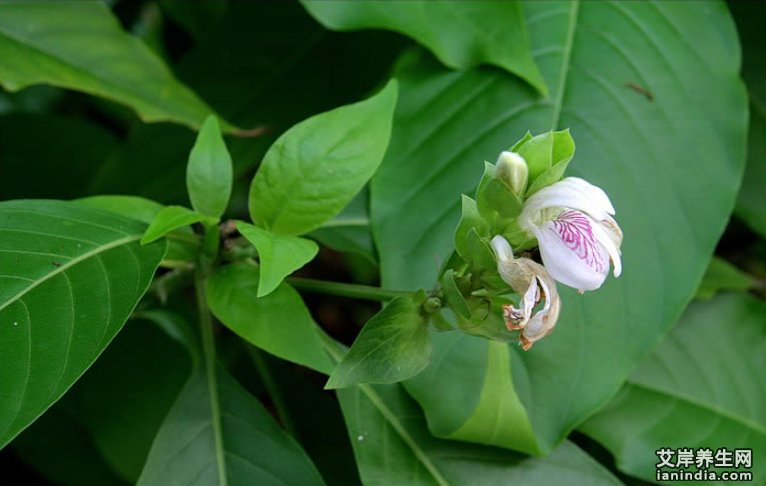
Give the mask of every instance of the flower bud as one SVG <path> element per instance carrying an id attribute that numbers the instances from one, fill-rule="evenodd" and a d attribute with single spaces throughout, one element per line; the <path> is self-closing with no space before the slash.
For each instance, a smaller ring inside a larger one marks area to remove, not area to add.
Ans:
<path id="1" fill-rule="evenodd" d="M 495 177 L 505 183 L 517 195 L 522 197 L 526 191 L 528 180 L 528 169 L 526 161 L 518 153 L 507 151 L 503 151 L 498 158 L 495 169 Z"/>

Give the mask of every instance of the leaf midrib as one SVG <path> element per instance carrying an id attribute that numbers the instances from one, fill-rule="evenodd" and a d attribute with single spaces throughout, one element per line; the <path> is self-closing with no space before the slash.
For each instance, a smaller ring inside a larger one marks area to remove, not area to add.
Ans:
<path id="1" fill-rule="evenodd" d="M 370 385 L 358 385 L 361 390 L 389 423 L 390 425 L 413 452 L 416 457 L 423 465 L 437 483 L 442 486 L 450 486 L 450 484 L 442 475 L 438 469 L 428 457 L 423 449 L 417 443 L 401 424 L 391 410 L 385 404 L 380 397 Z"/>
<path id="2" fill-rule="evenodd" d="M 102 246 L 99 246 L 72 259 L 51 271 L 42 277 L 32 281 L 29 285 L 6 301 L 0 305 L 0 312 L 12 304 L 20 299 L 25 295 L 35 289 L 35 288 L 83 261 L 117 247 L 131 243 L 140 239 L 140 234 L 125 237 L 115 240 Z"/>
<path id="3" fill-rule="evenodd" d="M 401 424 L 392 411 L 388 408 L 380 397 L 370 385 L 362 384 L 357 386 L 391 426 L 405 443 L 412 451 L 417 458 L 440 486 L 450 486 L 450 484 L 444 477 L 435 465 L 428 457 L 425 452 Z M 320 330 L 320 338 L 325 349 L 336 363 L 341 361 L 343 357 L 336 347 L 336 342 L 326 334 Z"/>
<path id="4" fill-rule="evenodd" d="M 559 74 L 559 79 L 551 122 L 551 130 L 556 130 L 560 120 L 561 113 L 566 85 L 571 62 L 571 54 L 574 43 L 574 36 L 576 29 L 579 10 L 579 0 L 573 0 L 569 13 L 570 15 L 568 25 L 567 36 L 563 51 L 561 70 Z"/>

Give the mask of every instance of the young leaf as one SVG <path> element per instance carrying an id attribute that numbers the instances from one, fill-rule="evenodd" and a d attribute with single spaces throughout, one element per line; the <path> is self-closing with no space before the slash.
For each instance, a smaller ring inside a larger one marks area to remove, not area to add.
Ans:
<path id="1" fill-rule="evenodd" d="M 547 94 L 546 84 L 532 56 L 521 2 L 492 2 L 410 1 L 402 2 L 314 1 L 303 0 L 304 7 L 318 20 L 329 29 L 345 31 L 363 29 L 385 29 L 398 32 L 414 39 L 429 49 L 447 66 L 459 69 L 465 69 L 481 63 L 496 65 L 523 78 L 543 94 Z"/>
<path id="2" fill-rule="evenodd" d="M 207 301 L 213 314 L 227 327 L 254 345 L 276 356 L 328 374 L 333 367 L 321 347 L 315 324 L 298 293 L 288 285 L 282 284 L 273 292 L 261 298 L 257 295 L 260 277 L 258 267 L 245 263 L 235 263 L 216 269 L 207 282 Z"/>
<path id="3" fill-rule="evenodd" d="M 426 321 L 419 311 L 419 306 L 409 297 L 397 297 L 368 321 L 347 354 L 333 371 L 325 388 L 342 388 L 361 383 L 395 383 L 412 377 L 424 369 L 430 361 L 431 345 Z"/>
<path id="4" fill-rule="evenodd" d="M 139 240 L 144 231 L 143 224 L 109 213 L 59 201 L 9 201 L 0 203 L 0 314 L 0 354 L 3 358 L 0 377 L 0 447 L 6 444 L 58 399 L 92 363 L 120 329 L 147 288 L 166 248 L 164 243 L 141 246 Z"/>
<path id="5" fill-rule="evenodd" d="M 277 234 L 296 235 L 307 233 L 341 211 L 362 188 L 378 167 L 387 148 L 391 130 L 391 122 L 397 98 L 397 82 L 393 80 L 376 95 L 364 101 L 314 116 L 294 126 L 281 136 L 268 151 L 252 183 L 249 204 L 251 217 L 256 224 Z"/>
<path id="6" fill-rule="evenodd" d="M 655 451 L 661 448 L 709 448 L 714 452 L 723 447 L 732 450 L 736 448 L 750 449 L 755 457 L 751 460 L 753 478 L 763 478 L 766 473 L 766 463 L 759 461 L 766 446 L 766 303 L 746 294 L 738 293 L 718 297 L 710 301 L 692 304 L 670 334 L 657 349 L 633 374 L 617 396 L 607 406 L 581 426 L 581 430 L 601 443 L 615 455 L 617 467 L 628 474 L 650 481 L 655 480 L 657 458 Z"/>
<path id="7" fill-rule="evenodd" d="M 148 224 L 152 223 L 157 215 L 165 208 L 163 205 L 151 200 L 136 196 L 105 195 L 107 196 L 95 196 L 78 199 L 72 202 L 76 204 L 107 211 Z M 192 262 L 196 257 L 198 242 L 190 227 L 182 227 L 175 230 L 174 236 L 168 240 L 168 249 L 163 259 L 164 262 Z"/>
<path id="8" fill-rule="evenodd" d="M 204 215 L 181 206 L 168 206 L 159 211 L 154 218 L 141 239 L 141 244 L 144 245 L 152 242 L 158 240 L 172 231 L 203 221 L 215 224 L 216 219 Z"/>
<path id="9" fill-rule="evenodd" d="M 211 115 L 205 121 L 190 152 L 186 175 L 187 188 L 193 208 L 200 213 L 216 218 L 220 218 L 226 210 L 232 190 L 233 176 L 232 161 L 221 133 L 217 118 Z"/>
<path id="10" fill-rule="evenodd" d="M 268 231 L 243 222 L 237 222 L 237 228 L 242 235 L 257 248 L 260 265 L 260 275 L 257 294 L 259 298 L 269 294 L 281 284 L 284 278 L 310 261 L 315 257 L 319 249 L 315 242 L 299 237 L 274 234 Z"/>
<path id="11" fill-rule="evenodd" d="M 0 83 L 9 91 L 16 91 L 34 84 L 47 84 L 76 90 L 111 99 L 129 106 L 145 121 L 171 121 L 197 128 L 212 110 L 190 90 L 175 79 L 166 65 L 140 40 L 124 32 L 108 6 L 100 2 L 65 2 L 46 1 L 42 2 L 0 2 Z"/>
<path id="12" fill-rule="evenodd" d="M 259 402 L 246 391 L 223 369 L 217 368 L 212 377 L 207 375 L 203 366 L 195 370 L 167 416 L 151 448 L 148 459 L 137 484 L 141 486 L 165 486 L 171 484 L 181 486 L 201 485 L 232 486 L 266 484 L 323 485 L 323 480 L 309 458 L 297 443 L 277 425 Z"/>

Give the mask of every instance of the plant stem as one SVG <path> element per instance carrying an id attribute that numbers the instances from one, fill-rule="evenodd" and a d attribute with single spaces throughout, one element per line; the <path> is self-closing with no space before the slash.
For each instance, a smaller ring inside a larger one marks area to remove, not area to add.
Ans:
<path id="1" fill-rule="evenodd" d="M 212 424 L 214 435 L 218 476 L 218 485 L 227 486 L 227 477 L 225 469 L 225 461 L 221 421 L 221 416 L 216 369 L 216 353 L 213 332 L 213 320 L 206 302 L 205 289 L 205 276 L 203 265 L 198 264 L 195 273 L 195 291 L 200 324 L 200 331 L 202 343 L 203 357 L 209 393 Z"/>
<path id="2" fill-rule="evenodd" d="M 289 414 L 283 394 L 276 383 L 267 362 L 264 358 L 264 352 L 253 346 L 248 346 L 248 352 L 265 387 L 269 395 L 276 410 L 277 415 L 285 429 L 294 437 L 298 437 L 297 429 Z"/>
<path id="3" fill-rule="evenodd" d="M 324 294 L 378 301 L 388 301 L 398 297 L 409 296 L 412 292 L 381 289 L 381 288 L 371 286 L 327 281 L 306 278 L 294 277 L 287 277 L 286 282 L 295 287 L 302 290 Z"/>

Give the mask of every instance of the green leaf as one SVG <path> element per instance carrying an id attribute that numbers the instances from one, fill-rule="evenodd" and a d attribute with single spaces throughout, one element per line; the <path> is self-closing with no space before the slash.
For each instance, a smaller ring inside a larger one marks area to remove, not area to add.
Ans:
<path id="1" fill-rule="evenodd" d="M 309 455 L 327 483 L 334 485 L 361 485 L 355 462 L 349 459 L 354 456 L 338 401 L 333 393 L 325 392 L 315 378 L 289 363 L 267 355 L 250 346 L 250 356 L 253 360 L 264 383 L 268 382 L 272 384 L 268 389 L 269 398 L 277 410 L 279 420 Z"/>
<path id="2" fill-rule="evenodd" d="M 434 438 L 429 432 L 422 412 L 417 405 L 398 385 L 378 386 L 363 385 L 353 388 L 338 390 L 338 394 L 362 480 L 365 485 L 388 485 L 392 484 L 458 486 L 469 484 L 510 484 L 539 485 L 564 484 L 615 485 L 622 484 L 604 468 L 571 442 L 566 441 L 544 458 L 533 458 L 502 449 Z"/>
<path id="3" fill-rule="evenodd" d="M 258 401 L 244 390 L 227 372 L 219 368 L 211 381 L 201 366 L 193 373 L 164 422 L 153 444 L 146 464 L 137 484 L 141 486 L 190 485 L 195 484 L 231 486 L 263 484 L 320 485 L 324 484 L 317 470 L 299 446 L 277 425 Z"/>
<path id="4" fill-rule="evenodd" d="M 533 137 L 520 143 L 517 148 L 518 153 L 524 158 L 528 165 L 529 171 L 529 187 L 527 191 L 527 197 L 533 194 L 539 190 L 560 180 L 574 155 L 575 145 L 569 129 L 558 131 L 551 131 Z"/>
<path id="5" fill-rule="evenodd" d="M 218 268 L 211 276 L 207 285 L 207 300 L 212 312 L 221 322 L 250 343 L 276 356 L 311 368 L 327 374 L 331 371 L 332 365 L 323 350 L 317 334 L 316 325 L 297 292 L 286 284 L 280 285 L 275 291 L 264 297 L 256 296 L 259 285 L 259 268 L 246 263 L 237 263 Z"/>
<path id="6" fill-rule="evenodd" d="M 397 81 L 391 81 L 382 91 L 367 100 L 317 115 L 294 126 L 281 136 L 268 151 L 252 183 L 250 194 L 250 214 L 256 224 L 279 234 L 298 235 L 311 231 L 336 214 L 359 192 L 378 167 L 387 148 L 391 129 L 391 119 L 397 97 Z"/>
<path id="7" fill-rule="evenodd" d="M 432 419 L 428 424 L 435 436 L 458 440 L 472 440 L 476 437 L 485 437 L 488 444 L 504 447 L 513 444 L 514 448 L 530 454 L 539 454 L 540 450 L 527 413 L 511 378 L 513 369 L 522 365 L 505 344 L 458 333 L 432 333 L 432 340 L 435 348 L 433 364 L 416 377 L 404 383 L 406 389 L 425 409 L 432 412 Z M 462 383 L 461 387 L 451 386 L 452 381 Z"/>
<path id="8" fill-rule="evenodd" d="M 384 29 L 395 31 L 412 38 L 431 50 L 444 64 L 452 68 L 463 69 L 483 63 L 498 66 L 523 78 L 543 94 L 547 94 L 546 84 L 532 56 L 521 2 L 462 2 L 440 1 L 375 2 L 341 1 L 330 2 L 302 0 L 303 4 L 310 13 L 325 26 L 333 30 Z"/>
<path id="9" fill-rule="evenodd" d="M 138 241 L 145 230 L 142 224 L 116 215 L 65 202 L 49 201 L 9 201 L 0 203 L 0 350 L 4 362 L 0 372 L 0 446 L 4 445 L 42 413 L 66 391 L 94 361 L 120 329 L 147 288 L 166 249 L 165 243 L 141 246 Z"/>
<path id="10" fill-rule="evenodd" d="M 194 93 L 173 78 L 172 73 L 154 53 L 138 39 L 124 32 L 107 5 L 97 2 L 83 2 L 67 3 L 49 1 L 45 2 L 0 2 L 0 83 L 9 91 L 16 91 L 34 84 L 48 84 L 104 97 L 129 106 L 146 122 L 171 121 L 197 128 L 211 111 Z"/>
<path id="11" fill-rule="evenodd" d="M 748 160 L 745 174 L 737 203 L 736 215 L 744 221 L 763 238 L 766 238 L 766 199 L 763 192 L 766 175 L 766 105 L 759 107 L 754 100 L 751 104 L 751 111 L 748 141 Z"/>
<path id="12" fill-rule="evenodd" d="M 285 277 L 302 267 L 317 255 L 319 248 L 315 242 L 299 237 L 278 235 L 246 223 L 238 221 L 236 225 L 240 233 L 255 246 L 258 252 L 260 267 L 260 277 L 258 283 L 257 297 L 262 297 L 271 293 L 281 284 Z"/>
<path id="13" fill-rule="evenodd" d="M 742 75 L 748 87 L 750 100 L 750 124 L 748 134 L 748 159 L 735 214 L 762 237 L 766 239 L 766 198 L 763 193 L 763 185 L 766 180 L 766 65 L 763 61 L 763 53 L 766 48 L 766 39 L 763 34 L 763 26 L 766 21 L 766 4 L 759 2 L 736 2 L 728 5 L 736 21 L 744 55 L 742 70 Z"/>
<path id="14" fill-rule="evenodd" d="M 112 468 L 133 485 L 137 480 L 156 434 L 191 371 L 189 356 L 181 346 L 173 341 L 153 323 L 131 319 L 100 358 L 62 399 L 57 405 L 63 407 L 79 420 L 93 439 L 97 450 Z"/>
<path id="15" fill-rule="evenodd" d="M 752 276 L 744 272 L 725 260 L 714 256 L 707 269 L 697 290 L 696 298 L 702 300 L 709 300 L 721 291 L 746 291 L 753 287 L 757 284 L 757 280 Z"/>
<path id="16" fill-rule="evenodd" d="M 200 213 L 216 218 L 220 218 L 226 210 L 232 190 L 233 176 L 232 161 L 221 133 L 217 118 L 211 115 L 205 121 L 190 153 L 186 176 L 186 185 L 193 208 Z"/>
<path id="17" fill-rule="evenodd" d="M 151 200 L 136 196 L 92 196 L 72 201 L 76 204 L 107 211 L 148 224 L 152 223 L 157 215 L 164 209 L 163 205 Z M 191 228 L 187 227 L 182 227 L 175 230 L 173 234 L 169 236 L 168 248 L 162 262 L 178 262 L 185 261 L 189 262 L 195 260 L 199 243 Z"/>
<path id="18" fill-rule="evenodd" d="M 454 232 L 460 216 L 460 194 L 471 194 L 482 173 L 484 160 L 492 160 L 526 132 L 539 133 L 570 126 L 578 152 L 566 172 L 604 188 L 617 210 L 617 219 L 626 236 L 622 248 L 624 270 L 620 279 L 609 278 L 600 290 L 581 296 L 561 285 L 562 311 L 556 331 L 524 354 L 512 343 L 513 384 L 528 416 L 542 453 L 551 449 L 578 424 L 609 400 L 641 359 L 658 343 L 693 295 L 733 208 L 743 168 L 747 112 L 745 92 L 739 79 L 738 40 L 724 3 L 711 3 L 700 9 L 669 2 L 528 2 L 525 6 L 534 53 L 552 89 L 552 100 L 540 100 L 520 81 L 486 70 L 450 72 L 423 56 L 410 58 L 396 74 L 401 89 L 389 151 L 372 181 L 371 219 L 380 256 L 383 286 L 398 289 L 431 288 L 439 274 L 433 258 L 446 259 L 453 249 Z M 463 404 L 445 401 L 462 423 L 470 420 L 473 411 Z M 424 408 L 430 424 L 440 422 L 444 409 Z M 626 85 L 627 81 L 652 92 L 652 100 Z M 443 386 L 469 389 L 463 379 L 453 379 Z M 488 442 L 493 437 L 474 435 L 471 441 Z M 507 442 L 508 447 L 523 447 L 523 443 Z M 716 36 L 709 35 L 711 25 L 716 25 Z"/>
<path id="19" fill-rule="evenodd" d="M 627 473 L 650 481 L 655 480 L 656 449 L 664 448 L 711 448 L 714 452 L 719 448 L 747 448 L 753 451 L 752 471 L 754 479 L 766 476 L 766 463 L 756 460 L 766 447 L 766 304 L 746 294 L 721 295 L 710 302 L 693 303 L 668 337 L 657 349 L 633 374 L 617 396 L 601 411 L 581 426 L 581 430 L 601 443 L 614 454 L 618 468 Z"/>
<path id="20" fill-rule="evenodd" d="M 395 383 L 412 377 L 424 369 L 430 361 L 431 347 L 426 320 L 420 313 L 419 305 L 410 297 L 399 297 L 393 300 L 367 322 L 346 356 L 334 369 L 326 385 L 327 389 L 347 387 L 359 383 Z"/>
<path id="21" fill-rule="evenodd" d="M 141 239 L 141 244 L 147 244 L 155 241 L 165 236 L 169 233 L 180 228 L 186 227 L 199 222 L 203 222 L 215 224 L 216 219 L 181 206 L 169 206 L 164 208 L 157 213 Z"/>
<path id="22" fill-rule="evenodd" d="M 460 317 L 468 320 L 471 316 L 471 311 L 462 293 L 455 280 L 455 275 L 453 269 L 448 269 L 442 276 L 440 280 L 445 297 L 446 302 L 452 311 L 453 311 Z"/>
<path id="23" fill-rule="evenodd" d="M 477 189 L 476 198 L 478 209 L 482 216 L 491 222 L 496 214 L 504 218 L 509 219 L 517 217 L 522 209 L 522 202 L 509 186 L 494 176 L 495 172 L 495 166 L 485 161 L 485 172 Z"/>

